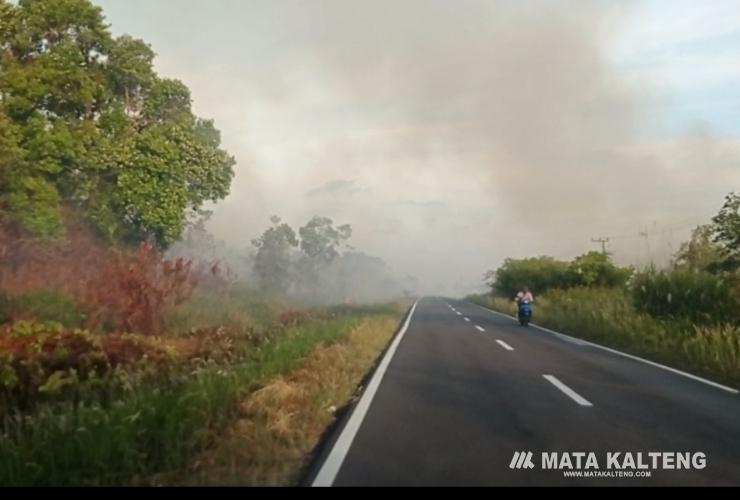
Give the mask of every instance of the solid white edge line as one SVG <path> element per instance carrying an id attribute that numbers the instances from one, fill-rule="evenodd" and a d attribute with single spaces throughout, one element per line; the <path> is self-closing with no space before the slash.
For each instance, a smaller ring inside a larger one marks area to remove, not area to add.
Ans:
<path id="1" fill-rule="evenodd" d="M 588 346 L 606 351 L 611 353 L 647 364 L 693 380 L 733 394 L 740 394 L 739 390 L 714 382 L 680 370 L 623 352 L 604 346 L 580 339 L 575 338 L 562 333 L 551 330 L 530 323 L 530 326 L 540 330 L 554 335 L 563 340 L 583 346 Z M 516 317 L 495 311 L 471 302 L 472 304 L 491 313 L 516 320 Z"/>
<path id="2" fill-rule="evenodd" d="M 396 336 L 375 372 L 353 411 L 351 416 L 324 462 L 312 484 L 313 487 L 328 487 L 332 485 L 341 467 L 370 406 L 385 373 L 396 351 L 408 328 L 416 308 L 421 298 L 414 303 L 401 330 Z"/>
<path id="3" fill-rule="evenodd" d="M 515 349 L 505 342 L 501 340 L 497 340 L 495 341 L 505 349 L 509 351 L 515 351 L 513 350 Z"/>
<path id="4" fill-rule="evenodd" d="M 476 325 L 475 328 L 481 332 L 485 332 L 485 329 L 480 326 Z"/>
<path id="5" fill-rule="evenodd" d="M 578 394 L 552 375 L 542 375 L 545 379 L 573 400 L 578 404 L 585 407 L 591 407 L 594 405 Z"/>

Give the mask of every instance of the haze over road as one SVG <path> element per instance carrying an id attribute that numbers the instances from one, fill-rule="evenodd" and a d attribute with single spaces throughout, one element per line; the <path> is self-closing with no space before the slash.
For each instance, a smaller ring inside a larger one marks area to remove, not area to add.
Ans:
<path id="1" fill-rule="evenodd" d="M 484 290 L 480 275 L 511 257 L 548 255 L 567 260 L 593 248 L 592 237 L 610 237 L 609 248 L 618 263 L 640 266 L 667 263 L 693 228 L 716 213 L 729 187 L 740 185 L 740 9 L 736 0 L 540 1 L 492 0 L 410 0 L 400 1 L 292 0 L 95 0 L 104 10 L 115 34 L 129 33 L 154 45 L 160 74 L 183 80 L 191 90 L 197 115 L 214 119 L 226 149 L 238 158 L 230 196 L 216 206 L 208 228 L 216 237 L 243 253 L 275 214 L 295 227 L 317 214 L 354 226 L 353 245 L 387 262 L 402 280 L 410 275 L 419 281 L 406 286 L 417 294 L 460 295 Z M 650 249 L 639 232 L 650 233 Z"/>
<path id="2" fill-rule="evenodd" d="M 523 329 L 511 318 L 463 301 L 438 298 L 421 299 L 344 427 L 338 431 L 321 461 L 318 476 L 312 479 L 314 485 L 356 486 L 407 485 L 411 486 L 655 484 L 666 485 L 740 485 L 740 398 L 735 390 L 605 350 L 588 343 L 536 328 Z M 565 478 L 562 470 L 541 470 L 540 452 L 594 452 L 603 472 L 608 452 L 643 453 L 646 464 L 650 452 L 702 452 L 707 456 L 704 470 L 651 470 L 651 478 Z M 511 467 L 515 452 L 533 452 L 534 469 L 519 469 Z"/>

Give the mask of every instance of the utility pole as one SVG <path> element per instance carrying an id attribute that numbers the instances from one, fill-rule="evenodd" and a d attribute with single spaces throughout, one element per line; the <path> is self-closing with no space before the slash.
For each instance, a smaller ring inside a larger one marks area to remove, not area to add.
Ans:
<path id="1" fill-rule="evenodd" d="M 602 248 L 602 253 L 606 255 L 607 251 L 606 244 L 610 242 L 610 238 L 592 238 L 592 242 L 601 244 Z"/>

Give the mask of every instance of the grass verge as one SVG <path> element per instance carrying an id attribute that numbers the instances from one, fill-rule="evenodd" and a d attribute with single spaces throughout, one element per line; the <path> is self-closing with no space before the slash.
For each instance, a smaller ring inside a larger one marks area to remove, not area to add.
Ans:
<path id="1" fill-rule="evenodd" d="M 358 386 L 389 342 L 398 326 L 400 315 L 378 315 L 364 318 L 349 334 L 336 343 L 317 347 L 297 369 L 273 379 L 265 386 L 242 400 L 239 405 L 239 418 L 222 437 L 214 448 L 201 455 L 189 471 L 189 484 L 200 485 L 287 486 L 297 485 L 312 450 L 316 447 L 324 432 L 333 423 L 338 408 L 344 407 L 358 392 Z"/>

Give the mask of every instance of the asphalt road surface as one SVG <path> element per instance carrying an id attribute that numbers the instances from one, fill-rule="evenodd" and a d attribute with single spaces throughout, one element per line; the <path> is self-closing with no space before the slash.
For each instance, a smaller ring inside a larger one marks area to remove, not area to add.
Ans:
<path id="1" fill-rule="evenodd" d="M 653 485 L 740 485 L 740 395 L 728 388 L 535 327 L 521 328 L 514 319 L 466 302 L 441 298 L 423 298 L 417 303 L 350 416 L 331 438 L 310 482 L 315 486 L 364 486 Z M 559 467 L 564 453 L 577 468 L 577 452 L 593 453 L 598 469 L 583 456 L 580 468 L 543 469 L 542 453 L 554 453 Z M 676 469 L 679 459 L 691 459 L 691 468 Z M 566 473 L 580 472 L 602 477 L 565 477 Z M 633 468 L 627 454 L 640 466 L 638 453 L 642 453 L 642 469 Z M 608 453 L 619 453 L 609 465 Z"/>

